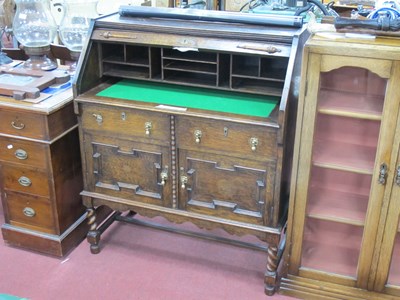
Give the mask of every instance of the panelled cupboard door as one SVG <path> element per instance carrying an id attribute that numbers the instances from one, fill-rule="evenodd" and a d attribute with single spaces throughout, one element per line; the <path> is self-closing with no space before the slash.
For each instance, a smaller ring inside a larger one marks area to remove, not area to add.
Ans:
<path id="1" fill-rule="evenodd" d="M 303 61 L 305 69 L 303 74 L 306 78 L 300 98 L 296 141 L 295 168 L 295 178 L 292 188 L 294 202 L 289 263 L 289 273 L 312 279 L 336 283 L 353 287 L 367 288 L 371 275 L 371 263 L 374 258 L 374 251 L 382 205 L 389 202 L 391 191 L 388 179 L 389 166 L 393 165 L 392 152 L 399 105 L 399 101 L 394 95 L 400 95 L 400 87 L 394 78 L 400 78 L 400 66 L 398 62 L 382 59 L 341 56 L 332 54 L 308 53 Z"/>

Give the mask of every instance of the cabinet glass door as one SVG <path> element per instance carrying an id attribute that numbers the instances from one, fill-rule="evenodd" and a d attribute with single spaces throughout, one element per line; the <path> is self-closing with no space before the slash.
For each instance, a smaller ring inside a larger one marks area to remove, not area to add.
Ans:
<path id="1" fill-rule="evenodd" d="M 393 170 L 393 176 L 389 176 L 387 180 L 393 182 L 391 193 L 390 201 L 387 212 L 387 217 L 384 219 L 385 223 L 383 234 L 382 245 L 380 249 L 379 261 L 377 265 L 377 276 L 376 276 L 374 289 L 380 292 L 384 291 L 389 294 L 400 296 L 400 154 L 399 152 L 396 164 Z M 400 132 L 397 132 L 397 151 L 400 146 Z M 400 115 L 399 117 L 399 125 L 400 123 Z"/>
<path id="2" fill-rule="evenodd" d="M 310 176 L 303 241 L 303 247 L 301 263 L 302 267 L 353 277 L 356 276 L 368 205 L 379 135 L 381 126 L 382 114 L 387 84 L 387 80 L 363 68 L 355 67 L 343 67 L 320 73 L 320 78 L 315 120 L 314 137 L 312 149 Z"/>

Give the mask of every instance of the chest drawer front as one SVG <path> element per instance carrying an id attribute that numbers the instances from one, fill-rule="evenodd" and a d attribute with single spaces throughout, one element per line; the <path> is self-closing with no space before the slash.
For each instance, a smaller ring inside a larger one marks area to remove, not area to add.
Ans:
<path id="1" fill-rule="evenodd" d="M 0 137 L 0 160 L 8 162 L 14 163 L 41 168 L 45 169 L 47 165 L 47 153 L 48 145 L 44 144 L 26 141 L 10 138 L 4 137 Z"/>
<path id="2" fill-rule="evenodd" d="M 82 115 L 81 119 L 82 125 L 85 130 L 92 130 L 110 133 L 119 136 L 132 136 L 143 139 L 145 141 L 161 141 L 165 143 L 169 143 L 170 129 L 170 118 L 168 114 L 165 114 L 153 112 L 147 112 L 139 110 L 123 108 L 115 108 L 103 106 L 83 105 L 82 110 Z"/>
<path id="3" fill-rule="evenodd" d="M 50 195 L 49 188 L 49 182 L 47 173 L 35 169 L 20 167 L 13 165 L 4 164 L 2 167 L 3 178 L 4 182 L 4 186 L 6 190 L 11 190 L 48 197 Z"/>
<path id="4" fill-rule="evenodd" d="M 9 219 L 10 224 L 15 226 L 24 227 L 29 229 L 38 230 L 49 233 L 54 233 L 54 218 L 49 200 L 49 199 L 32 195 L 31 195 L 8 191 L 5 196 L 7 210 L 6 213 Z"/>
<path id="5" fill-rule="evenodd" d="M 178 148 L 201 151 L 212 150 L 227 154 L 233 154 L 244 155 L 252 159 L 263 160 L 274 159 L 277 155 L 276 149 L 277 145 L 276 129 L 275 128 L 258 125 L 245 124 L 226 121 L 209 120 L 197 118 L 183 117 L 178 117 L 176 129 L 177 142 Z"/>
<path id="6" fill-rule="evenodd" d="M 47 120 L 45 116 L 37 114 L 0 110 L 0 132 L 7 134 L 20 136 L 37 139 L 48 139 L 47 127 L 46 124 Z"/>

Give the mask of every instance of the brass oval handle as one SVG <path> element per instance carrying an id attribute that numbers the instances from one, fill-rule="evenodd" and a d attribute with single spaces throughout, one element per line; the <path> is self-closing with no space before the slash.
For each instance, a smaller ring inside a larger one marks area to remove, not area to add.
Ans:
<path id="1" fill-rule="evenodd" d="M 14 129 L 21 130 L 25 128 L 25 124 L 23 123 L 21 123 L 17 124 L 14 120 L 13 122 L 12 120 L 11 125 Z"/>
<path id="2" fill-rule="evenodd" d="M 201 141 L 202 135 L 202 131 L 200 130 L 195 130 L 194 134 L 195 140 L 195 141 L 198 145 Z"/>
<path id="3" fill-rule="evenodd" d="M 17 149 L 15 152 L 15 156 L 17 159 L 24 160 L 28 158 L 28 154 L 25 150 L 21 149 Z"/>
<path id="4" fill-rule="evenodd" d="M 148 136 L 151 134 L 152 124 L 151 122 L 146 122 L 145 125 L 145 134 Z"/>
<path id="5" fill-rule="evenodd" d="M 23 214 L 28 217 L 34 217 L 36 214 L 35 210 L 33 208 L 29 207 L 25 207 L 23 210 Z"/>
<path id="6" fill-rule="evenodd" d="M 28 177 L 22 176 L 18 179 L 19 184 L 23 186 L 28 187 L 33 183 L 31 181 Z"/>
<path id="7" fill-rule="evenodd" d="M 250 137 L 250 141 L 251 149 L 252 151 L 256 151 L 257 147 L 259 143 L 258 138 L 252 137 L 251 139 Z"/>

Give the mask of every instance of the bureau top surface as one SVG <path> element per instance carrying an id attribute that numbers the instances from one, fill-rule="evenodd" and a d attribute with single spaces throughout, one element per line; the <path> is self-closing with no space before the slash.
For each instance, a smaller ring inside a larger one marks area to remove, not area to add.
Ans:
<path id="1" fill-rule="evenodd" d="M 302 30 L 302 24 L 295 19 L 288 18 L 284 16 L 276 18 L 278 20 L 268 20 L 269 16 L 244 13 L 221 12 L 207 11 L 207 16 L 203 18 L 197 16 L 200 10 L 164 9 L 137 7 L 129 7 L 134 11 L 135 15 L 121 15 L 117 13 L 96 19 L 95 27 L 116 29 L 149 31 L 153 32 L 178 34 L 188 34 L 194 36 L 216 37 L 224 39 L 253 40 L 258 40 L 273 41 L 291 44 L 294 36 L 299 34 Z M 266 20 L 266 24 L 261 24 L 257 19 L 262 19 Z M 190 19 L 190 15 L 194 13 L 194 18 Z M 170 13 L 177 16 L 171 18 Z M 208 13 L 212 16 L 208 20 Z M 245 21 L 241 22 L 242 17 Z M 153 11 L 155 16 L 152 16 Z M 255 21 L 253 24 L 251 20 Z"/>

